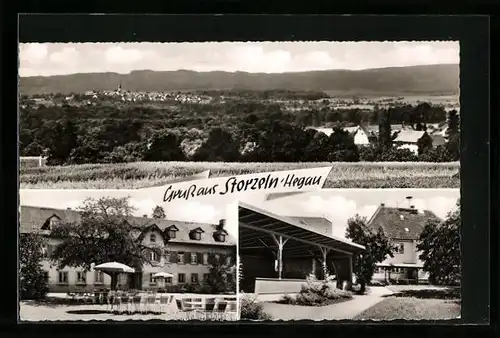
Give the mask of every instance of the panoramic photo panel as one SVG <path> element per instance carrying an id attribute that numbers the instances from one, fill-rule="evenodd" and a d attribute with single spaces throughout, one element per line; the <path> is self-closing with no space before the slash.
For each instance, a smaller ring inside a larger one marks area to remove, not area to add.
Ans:
<path id="1" fill-rule="evenodd" d="M 282 306 L 296 306 L 282 314 L 288 319 L 301 317 L 299 290 L 310 282 L 349 304 L 377 305 L 382 296 L 397 306 L 408 299 L 425 309 L 434 308 L 436 318 L 456 318 L 457 278 L 444 281 L 435 275 L 424 258 L 387 261 L 394 245 L 412 243 L 414 252 L 427 223 L 416 210 L 430 210 L 437 215 L 436 226 L 426 232 L 443 231 L 449 217 L 433 210 L 429 199 L 453 198 L 431 189 L 426 197 L 413 191 L 401 196 L 396 188 L 437 188 L 460 192 L 460 165 L 459 43 L 454 41 L 382 42 L 320 42 L 85 43 L 20 43 L 19 48 L 19 148 L 20 160 L 19 289 L 21 321 L 64 320 L 226 320 L 275 318 Z M 356 209 L 361 204 L 374 213 L 382 202 L 393 208 L 415 201 L 415 208 L 403 213 L 419 226 L 396 225 L 411 229 L 402 239 L 387 228 L 375 239 L 371 237 L 370 215 Z M 309 224 L 298 205 L 299 216 L 289 221 L 290 214 L 266 206 L 306 197 L 315 193 L 319 215 L 313 217 L 319 228 L 310 233 L 300 228 Z M 346 237 L 345 231 L 330 233 L 359 213 L 368 219 L 357 223 L 365 237 Z M 339 316 L 323 309 L 336 305 L 311 296 L 318 304 L 316 319 L 335 319 Z M 322 205 L 323 191 L 336 191 L 349 201 Z M 381 189 L 379 200 L 360 201 L 344 189 L 356 189 L 358 196 L 371 196 Z M 431 315 L 426 309 L 422 314 L 388 314 L 396 318 L 420 319 Z M 291 272 L 287 259 L 298 254 L 304 263 Z M 344 313 L 367 319 L 358 305 Z M 255 257 L 263 258 L 262 270 L 252 271 Z M 348 214 L 340 223 L 332 212 Z M 273 253 L 269 257 L 261 246 L 264 242 Z M 376 259 L 365 254 L 374 250 L 380 251 Z M 327 265 L 328 271 L 320 269 L 329 260 L 341 262 Z M 451 301 L 440 303 L 444 292 Z M 282 305 L 282 296 L 292 302 Z M 460 269 L 453 263 L 449 271 Z"/>
<path id="2" fill-rule="evenodd" d="M 382 321 L 402 319 L 409 320 L 446 320 L 460 318 L 461 309 L 460 278 L 460 193 L 458 189 L 324 189 L 316 192 L 254 196 L 241 199 L 234 207 L 238 209 L 238 239 L 239 295 L 241 307 L 241 320 L 371 320 Z"/>

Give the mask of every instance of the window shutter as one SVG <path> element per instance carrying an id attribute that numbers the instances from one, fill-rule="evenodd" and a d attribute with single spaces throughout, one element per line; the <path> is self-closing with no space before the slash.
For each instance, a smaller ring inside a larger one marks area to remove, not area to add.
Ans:
<path id="1" fill-rule="evenodd" d="M 203 265 L 203 253 L 197 253 L 197 263 Z"/>
<path id="2" fill-rule="evenodd" d="M 173 263 L 178 263 L 178 255 L 177 251 L 171 251 L 170 254 L 170 262 Z"/>
<path id="3" fill-rule="evenodd" d="M 190 252 L 185 252 L 184 255 L 184 263 L 186 264 L 190 264 L 191 262 Z"/>

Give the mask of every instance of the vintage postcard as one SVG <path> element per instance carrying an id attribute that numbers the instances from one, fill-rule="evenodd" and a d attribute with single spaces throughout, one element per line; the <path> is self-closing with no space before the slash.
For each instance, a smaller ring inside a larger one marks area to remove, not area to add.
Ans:
<path id="1" fill-rule="evenodd" d="M 234 321 L 238 320 L 449 319 L 460 317 L 460 256 L 456 249 L 456 213 L 460 184 L 459 43 L 454 41 L 360 42 L 273 42 L 121 43 L 19 43 L 19 151 L 20 157 L 19 300 L 21 321 L 180 320 Z M 428 245 L 443 240 L 439 255 Z"/>

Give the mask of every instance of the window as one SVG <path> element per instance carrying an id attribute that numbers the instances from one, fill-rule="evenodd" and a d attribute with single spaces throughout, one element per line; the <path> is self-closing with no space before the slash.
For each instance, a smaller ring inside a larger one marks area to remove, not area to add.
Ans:
<path id="1" fill-rule="evenodd" d="M 191 239 L 194 240 L 201 240 L 201 232 L 197 231 L 193 232 L 191 234 Z"/>
<path id="2" fill-rule="evenodd" d="M 104 283 L 104 275 L 102 271 L 95 271 L 95 283 Z"/>
<path id="3" fill-rule="evenodd" d="M 158 253 L 155 251 L 151 251 L 150 254 L 150 260 L 153 262 L 158 262 L 160 261 L 160 257 Z"/>
<path id="4" fill-rule="evenodd" d="M 54 217 L 50 219 L 49 223 L 50 227 L 51 227 L 55 226 L 59 224 L 59 219 L 56 217 Z"/>
<path id="5" fill-rule="evenodd" d="M 198 264 L 197 257 L 197 253 L 190 253 L 190 263 L 193 264 Z"/>
<path id="6" fill-rule="evenodd" d="M 150 273 L 149 276 L 150 274 L 149 283 L 151 284 L 155 284 L 155 279 L 153 278 L 154 274 L 155 273 Z"/>
<path id="7" fill-rule="evenodd" d="M 203 256 L 203 263 L 204 265 L 208 265 L 208 253 L 204 253 Z"/>
<path id="8" fill-rule="evenodd" d="M 179 273 L 178 276 L 178 282 L 181 283 L 185 283 L 185 274 L 183 273 Z"/>
<path id="9" fill-rule="evenodd" d="M 170 239 L 176 238 L 176 230 L 172 229 L 171 228 L 168 232 L 168 235 Z"/>
<path id="10" fill-rule="evenodd" d="M 167 250 L 164 254 L 165 258 L 166 263 L 167 262 L 171 262 L 170 252 L 168 251 Z"/>
<path id="11" fill-rule="evenodd" d="M 184 264 L 185 263 L 184 260 L 184 252 L 178 252 L 177 255 L 178 259 L 178 263 L 180 264 Z"/>
<path id="12" fill-rule="evenodd" d="M 399 250 L 398 250 L 400 254 L 404 254 L 404 243 L 400 243 L 399 246 Z"/>
<path id="13" fill-rule="evenodd" d="M 151 234 L 150 237 L 150 241 L 151 243 L 155 243 L 156 241 L 156 236 L 155 234 Z"/>
<path id="14" fill-rule="evenodd" d="M 166 277 L 165 282 L 168 284 L 172 284 L 173 280 L 172 277 Z"/>
<path id="15" fill-rule="evenodd" d="M 209 276 L 209 275 L 210 274 L 207 273 L 203 274 L 203 279 L 204 281 L 208 280 Z"/>
<path id="16" fill-rule="evenodd" d="M 77 281 L 75 281 L 79 284 L 86 284 L 86 272 L 79 271 L 78 273 L 77 271 Z"/>
<path id="17" fill-rule="evenodd" d="M 43 271 L 43 273 L 44 277 L 47 282 L 49 281 L 49 272 L 47 271 Z"/>
<path id="18" fill-rule="evenodd" d="M 59 271 L 58 274 L 58 283 L 63 284 L 67 284 L 68 282 L 68 272 L 64 271 Z"/>
<path id="19" fill-rule="evenodd" d="M 191 283 L 198 283 L 198 275 L 197 273 L 193 273 L 192 275 L 191 273 Z"/>

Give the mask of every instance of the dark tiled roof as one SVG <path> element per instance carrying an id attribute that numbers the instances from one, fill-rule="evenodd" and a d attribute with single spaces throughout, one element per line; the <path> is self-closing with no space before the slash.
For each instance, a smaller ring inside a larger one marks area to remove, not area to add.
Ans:
<path id="1" fill-rule="evenodd" d="M 391 239 L 412 240 L 418 239 L 427 221 L 433 219 L 440 220 L 434 213 L 428 210 L 421 210 L 405 208 L 399 208 L 380 206 L 369 221 L 368 225 L 375 229 L 382 227 L 386 235 Z"/>
<path id="2" fill-rule="evenodd" d="M 136 230 L 135 235 L 139 236 L 143 230 L 155 225 L 163 231 L 173 225 L 179 230 L 176 234 L 176 238 L 170 240 L 171 243 L 183 243 L 222 246 L 232 246 L 236 245 L 236 240 L 231 235 L 227 235 L 225 242 L 216 242 L 212 235 L 216 230 L 217 224 L 200 223 L 180 221 L 164 219 L 157 219 L 141 217 L 130 217 L 126 219 Z M 64 222 L 78 223 L 81 220 L 80 215 L 76 210 L 45 208 L 41 207 L 21 206 L 20 211 L 20 233 L 40 232 L 43 225 L 54 215 L 58 217 Z M 201 236 L 201 240 L 191 240 L 189 234 L 193 229 L 201 228 L 205 233 Z"/>

